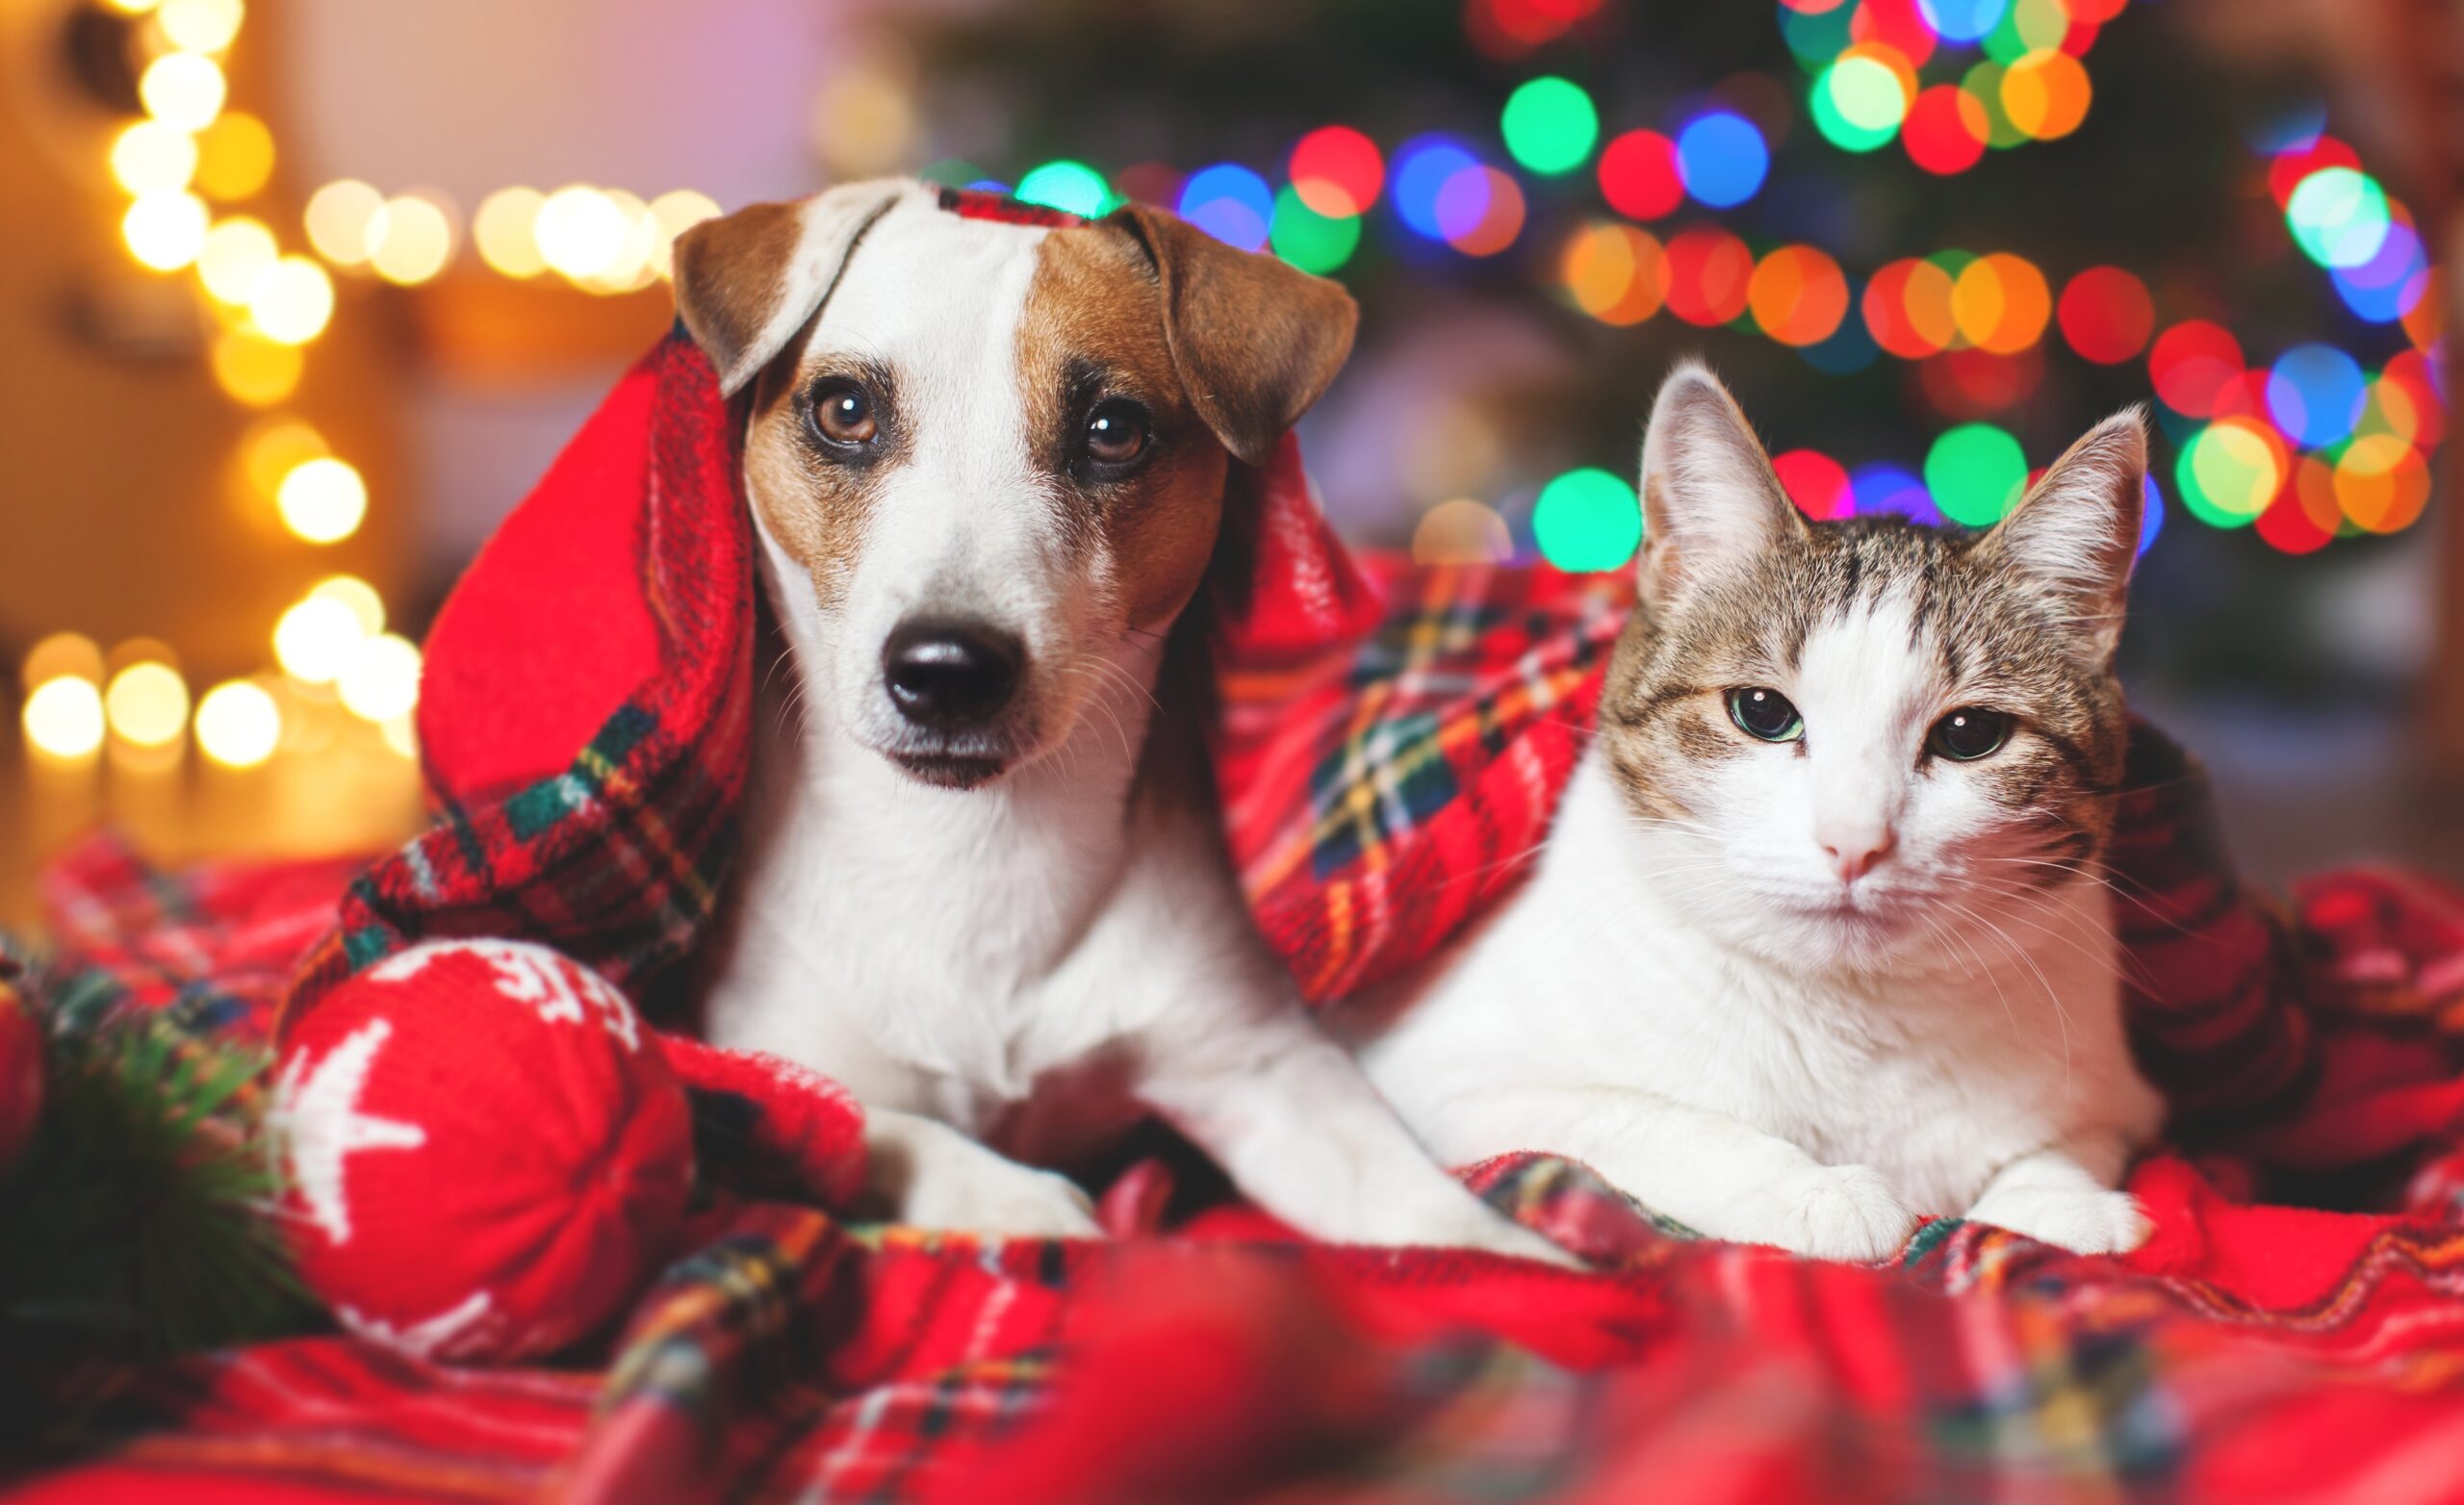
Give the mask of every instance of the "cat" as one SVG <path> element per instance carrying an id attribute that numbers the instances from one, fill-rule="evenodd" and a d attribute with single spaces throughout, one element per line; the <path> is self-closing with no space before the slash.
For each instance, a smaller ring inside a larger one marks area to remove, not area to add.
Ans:
<path id="1" fill-rule="evenodd" d="M 1811 523 L 1791 505 L 1737 404 L 1708 370 L 1687 363 L 1662 386 L 1643 444 L 1638 604 L 1610 655 L 1598 720 L 1528 883 L 1426 968 L 1338 1012 L 1378 1087 L 1448 1163 L 1539 1149 L 1578 1158 L 1647 1207 L 1710 1237 L 1860 1262 L 1896 1255 L 1923 1213 L 1960 1213 L 2085 1254 L 2130 1250 L 2149 1226 L 2119 1178 L 2161 1125 L 2161 1099 L 2134 1072 L 2120 1023 L 2119 954 L 2099 859 L 2124 758 L 2124 703 L 2111 670 L 2140 529 L 2146 442 L 2141 411 L 2125 409 L 2085 435 L 1989 532 L 1931 528 L 1886 517 Z"/>

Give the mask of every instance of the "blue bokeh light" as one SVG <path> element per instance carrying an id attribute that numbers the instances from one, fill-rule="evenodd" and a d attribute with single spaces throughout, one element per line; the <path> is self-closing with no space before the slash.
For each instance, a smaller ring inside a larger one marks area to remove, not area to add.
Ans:
<path id="1" fill-rule="evenodd" d="M 1396 150 L 1389 181 L 1392 203 L 1407 227 L 1427 240 L 1446 240 L 1446 229 L 1439 204 L 1449 182 L 1458 174 L 1480 166 L 1476 157 L 1459 141 L 1442 135 L 1424 135 L 1408 140 Z"/>
<path id="2" fill-rule="evenodd" d="M 1709 111 L 1685 125 L 1676 140 L 1680 173 L 1689 195 L 1711 208 L 1731 208 L 1749 200 L 1762 186 L 1770 165 L 1769 150 L 1759 131 L 1741 115 L 1726 111 Z"/>
<path id="3" fill-rule="evenodd" d="M 2135 558 L 2143 556 L 2161 532 L 2166 519 L 2167 507 L 2159 483 L 2152 472 L 2143 472 L 2143 518 Z"/>
<path id="4" fill-rule="evenodd" d="M 2265 388 L 2270 417 L 2281 430 L 2304 447 L 2320 447 L 2336 444 L 2350 436 L 2364 410 L 2367 378 L 2357 361 L 2342 350 L 2323 344 L 2304 344 L 2284 351 L 2270 370 Z"/>
<path id="5" fill-rule="evenodd" d="M 1184 182 L 1177 209 L 1182 217 L 1219 240 L 1245 250 L 1257 251 L 1267 243 L 1273 207 L 1273 191 L 1259 173 L 1236 164 L 1220 164 L 1198 169 Z"/>
<path id="6" fill-rule="evenodd" d="M 1849 474 L 1855 515 L 1860 517 L 1897 516 L 1926 526 L 1941 526 L 1945 521 L 1920 477 L 1901 467 L 1884 461 L 1861 466 Z"/>
<path id="7" fill-rule="evenodd" d="M 1917 0 L 1917 8 L 1924 22 L 1944 40 L 1956 43 L 1973 43 L 1986 37 L 2000 23 L 2010 0 Z"/>
<path id="8" fill-rule="evenodd" d="M 2400 220 L 2392 222 L 2377 253 L 2358 268 L 2329 268 L 2331 280 L 2340 297 L 2357 318 L 2375 323 L 2390 323 L 2401 319 L 2424 293 L 2428 263 L 2421 238 L 2413 227 Z"/>

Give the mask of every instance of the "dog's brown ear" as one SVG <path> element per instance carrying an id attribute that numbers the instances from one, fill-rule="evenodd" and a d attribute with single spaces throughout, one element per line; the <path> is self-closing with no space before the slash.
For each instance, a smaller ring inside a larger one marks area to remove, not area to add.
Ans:
<path id="1" fill-rule="evenodd" d="M 1167 340 L 1176 368 L 1194 409 L 1232 454 L 1251 466 L 1265 464 L 1278 439 L 1324 392 L 1349 354 L 1357 320 L 1357 305 L 1342 287 L 1264 254 L 1244 253 L 1164 211 L 1131 205 L 1113 216 L 1142 242 L 1157 269 L 1162 287 Z"/>
<path id="2" fill-rule="evenodd" d="M 822 307 L 864 231 L 915 187 L 904 181 L 873 181 L 841 186 L 799 202 L 755 204 L 733 214 L 694 225 L 678 238 L 674 253 L 674 290 L 679 311 L 689 332 L 716 368 L 723 395 L 732 395 L 760 370 Z"/>

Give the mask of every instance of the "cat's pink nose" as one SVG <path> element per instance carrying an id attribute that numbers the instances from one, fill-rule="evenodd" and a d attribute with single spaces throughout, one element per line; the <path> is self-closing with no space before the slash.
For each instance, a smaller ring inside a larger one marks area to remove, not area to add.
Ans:
<path id="1" fill-rule="evenodd" d="M 1893 833 L 1886 828 L 1851 836 L 1835 837 L 1822 842 L 1823 849 L 1843 884 L 1851 884 L 1873 870 L 1891 853 L 1895 845 Z"/>

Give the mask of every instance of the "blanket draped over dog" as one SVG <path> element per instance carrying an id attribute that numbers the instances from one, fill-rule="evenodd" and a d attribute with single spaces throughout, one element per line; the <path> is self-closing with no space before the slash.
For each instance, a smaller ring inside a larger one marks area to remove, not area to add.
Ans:
<path id="1" fill-rule="evenodd" d="M 1048 1501 L 1952 1498 L 2020 1495 L 2464 1499 L 2464 897 L 2406 876 L 2353 873 L 2317 880 L 2281 918 L 2234 885 L 2214 841 L 2196 767 L 2143 728 L 2113 869 L 2133 958 L 2132 1037 L 2176 1105 L 2181 1142 L 2133 1172 L 2156 1233 L 2129 1258 L 2077 1258 L 1988 1227 L 1937 1218 L 1878 1268 L 1692 1239 L 1539 1147 L 1466 1173 L 1499 1206 L 1599 1262 L 1586 1275 L 1461 1252 L 1299 1248 L 1238 1206 L 1178 1207 L 1160 1162 L 1140 1162 L 1102 1193 L 1108 1243 L 1011 1240 L 849 1224 L 831 1211 L 847 1170 L 813 1110 L 715 1069 L 679 1072 L 736 1110 L 699 1141 L 700 1198 L 665 1275 L 620 1322 L 548 1365 L 462 1368 L 323 1334 L 132 1368 L 67 1454 L 0 1483 L 25 1498 L 749 1498 Z M 547 942 L 599 969 L 669 1022 L 687 957 L 721 893 L 746 759 L 756 602 L 731 422 L 702 356 L 672 338 L 630 373 L 483 555 L 435 627 L 422 718 L 437 827 L 355 878 L 332 863 L 151 871 L 107 840 L 74 852 L 48 879 L 59 956 L 46 979 L 209 1030 L 260 1034 L 311 1016 L 340 981 L 424 938 L 486 935 Z M 1213 594 L 1226 825 L 1265 930 L 1315 999 L 1421 958 L 1514 880 L 1578 752 L 1623 589 L 1546 572 L 1360 570 L 1325 533 L 1290 445 L 1268 473 L 1243 477 Z M 802 1152 L 794 1196 L 764 1194 L 760 1161 Z"/>

